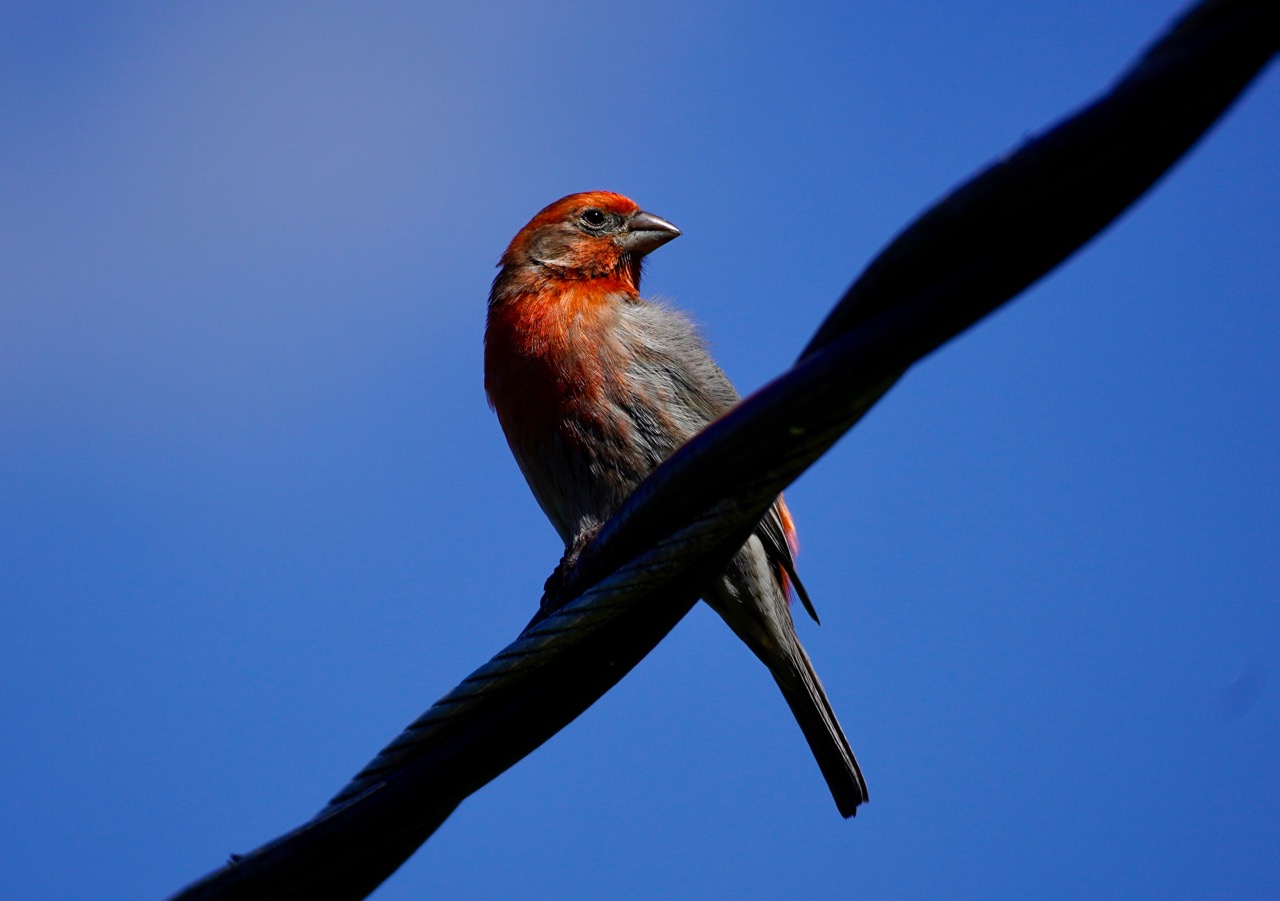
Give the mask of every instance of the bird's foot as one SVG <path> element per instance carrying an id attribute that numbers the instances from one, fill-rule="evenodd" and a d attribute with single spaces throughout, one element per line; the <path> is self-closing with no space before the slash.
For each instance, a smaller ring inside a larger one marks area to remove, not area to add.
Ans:
<path id="1" fill-rule="evenodd" d="M 559 563 L 544 584 L 544 590 L 540 603 L 539 618 L 546 618 L 555 612 L 568 600 L 567 589 L 570 575 L 575 567 L 582 552 L 599 531 L 599 525 L 581 532 L 566 550 Z"/>

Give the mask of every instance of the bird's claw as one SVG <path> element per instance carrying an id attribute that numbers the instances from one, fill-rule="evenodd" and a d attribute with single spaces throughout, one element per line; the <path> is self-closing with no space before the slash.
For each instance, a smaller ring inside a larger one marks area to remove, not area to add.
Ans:
<path id="1" fill-rule="evenodd" d="M 540 603 L 540 618 L 545 618 L 553 614 L 568 600 L 567 591 L 570 576 L 575 567 L 582 552 L 599 531 L 599 526 L 585 530 L 577 536 L 572 545 L 567 548 L 559 563 L 544 584 L 544 590 Z"/>

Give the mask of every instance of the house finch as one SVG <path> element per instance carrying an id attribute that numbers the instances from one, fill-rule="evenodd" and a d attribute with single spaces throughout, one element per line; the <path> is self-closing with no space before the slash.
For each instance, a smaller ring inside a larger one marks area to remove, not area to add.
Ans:
<path id="1" fill-rule="evenodd" d="M 710 355 L 696 328 L 684 315 L 661 304 L 642 300 L 638 293 L 643 256 L 681 234 L 676 227 L 616 193 L 592 192 L 568 196 L 544 208 L 515 236 L 503 256 L 489 297 L 485 344 L 485 389 L 514 455 L 533 493 L 571 553 L 580 548 L 648 473 L 698 431 L 738 402 L 738 394 Z M 851 816 L 868 795 L 857 763 L 794 628 L 788 602 L 793 587 L 815 621 L 816 616 L 793 565 L 795 530 L 781 496 L 704 598 L 770 670 L 811 748 L 843 816 Z"/>

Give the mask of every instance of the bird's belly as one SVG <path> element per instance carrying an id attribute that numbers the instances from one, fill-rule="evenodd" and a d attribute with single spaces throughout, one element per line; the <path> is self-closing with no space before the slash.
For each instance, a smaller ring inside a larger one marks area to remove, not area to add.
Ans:
<path id="1" fill-rule="evenodd" d="M 618 327 L 625 305 L 613 304 L 586 312 L 579 311 L 557 329 L 562 341 L 532 341 L 533 327 L 515 328 L 508 341 L 522 349 L 519 354 L 495 355 L 486 361 L 489 392 L 513 452 L 534 495 L 567 546 L 583 533 L 604 522 L 645 476 L 687 438 L 698 424 L 671 416 L 674 393 L 669 372 L 641 358 L 635 341 L 623 340 L 628 332 Z M 500 319 L 490 325 L 496 330 L 514 326 Z"/>
<path id="2" fill-rule="evenodd" d="M 670 446 L 656 449 L 646 430 L 632 414 L 633 410 L 606 403 L 587 410 L 563 409 L 553 426 L 531 441 L 518 454 L 528 482 L 538 501 L 566 544 L 571 544 L 577 536 L 602 524 L 662 458 L 670 452 Z"/>

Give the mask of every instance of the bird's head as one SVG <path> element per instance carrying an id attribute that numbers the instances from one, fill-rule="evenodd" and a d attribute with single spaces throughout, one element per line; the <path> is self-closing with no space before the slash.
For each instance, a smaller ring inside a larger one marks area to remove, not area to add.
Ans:
<path id="1" fill-rule="evenodd" d="M 537 268 L 541 277 L 565 279 L 615 278 L 624 281 L 631 290 L 638 290 L 642 257 L 680 235 L 680 230 L 668 221 L 642 210 L 630 198 L 611 192 L 597 191 L 569 195 L 545 207 L 514 237 L 499 263 L 505 272 Z"/>

